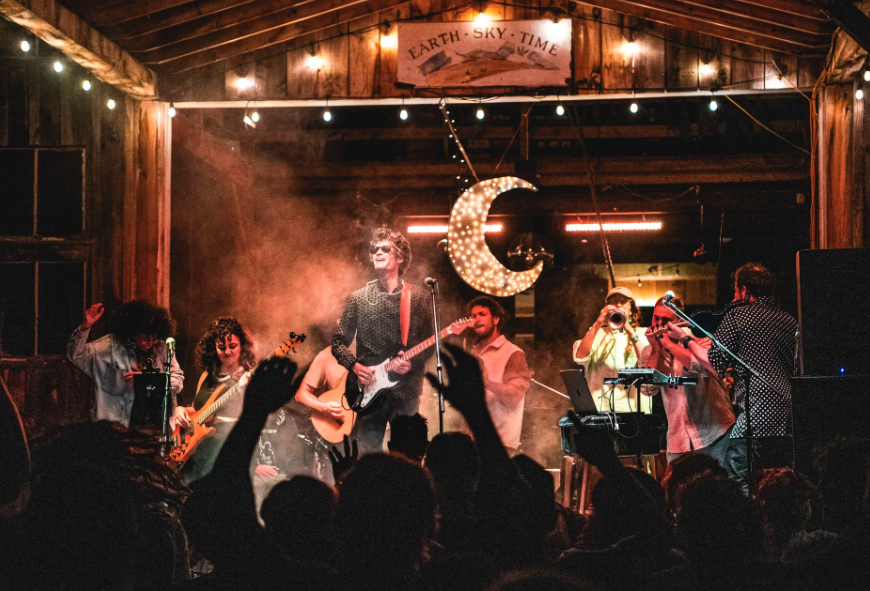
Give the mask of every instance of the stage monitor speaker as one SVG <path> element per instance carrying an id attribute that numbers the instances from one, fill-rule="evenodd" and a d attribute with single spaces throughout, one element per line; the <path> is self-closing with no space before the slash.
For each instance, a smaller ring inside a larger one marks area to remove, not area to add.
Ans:
<path id="1" fill-rule="evenodd" d="M 801 333 L 801 374 L 809 376 L 824 376 L 870 374 L 870 356 L 866 352 L 864 331 L 870 316 L 870 249 L 834 249 L 830 250 L 802 250 L 797 253 L 798 310 Z"/>
<path id="2" fill-rule="evenodd" d="M 814 457 L 819 447 L 837 438 L 843 437 L 851 439 L 868 439 L 867 425 L 870 424 L 870 399 L 867 388 L 870 375 L 860 376 L 830 377 L 796 377 L 791 380 L 793 405 L 795 465 L 799 471 L 810 476 L 815 476 Z"/>

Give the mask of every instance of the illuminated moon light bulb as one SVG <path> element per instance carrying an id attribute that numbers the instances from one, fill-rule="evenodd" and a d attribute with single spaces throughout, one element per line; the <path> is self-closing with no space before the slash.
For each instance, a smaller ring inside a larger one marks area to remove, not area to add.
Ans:
<path id="1" fill-rule="evenodd" d="M 53 65 L 54 70 L 59 73 L 63 71 L 64 67 L 61 61 L 55 61 Z"/>
<path id="2" fill-rule="evenodd" d="M 556 107 L 556 114 L 559 116 L 563 116 L 565 112 L 565 111 L 564 107 L 560 104 Z"/>
<path id="3" fill-rule="evenodd" d="M 631 103 L 629 109 L 632 114 L 636 114 L 637 113 L 639 108 L 637 103 Z"/>
<path id="4" fill-rule="evenodd" d="M 479 120 L 483 120 L 485 116 L 485 111 L 481 108 L 479 108 L 476 112 L 476 118 Z"/>
<path id="5" fill-rule="evenodd" d="M 90 90 L 92 86 L 90 81 L 86 79 L 82 81 L 82 87 L 85 91 L 89 91 Z"/>

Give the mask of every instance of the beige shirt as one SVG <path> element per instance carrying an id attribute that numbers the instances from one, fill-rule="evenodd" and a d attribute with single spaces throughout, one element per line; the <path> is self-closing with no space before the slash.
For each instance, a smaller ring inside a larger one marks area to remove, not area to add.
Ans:
<path id="1" fill-rule="evenodd" d="M 521 388 L 524 396 L 518 402 L 510 401 L 488 389 L 485 391 L 487 405 L 494 425 L 504 445 L 516 449 L 520 444 L 525 398 L 525 394 L 529 389 L 531 376 L 524 353 L 519 347 L 507 340 L 503 334 L 492 343 L 483 347 L 475 346 L 471 352 L 482 361 L 488 380 Z M 462 431 L 468 433 L 468 426 L 463 422 Z"/>
<path id="2" fill-rule="evenodd" d="M 599 329 L 595 336 L 589 354 L 581 358 L 576 354 L 582 339 L 575 342 L 573 348 L 574 361 L 585 368 L 587 383 L 597 408 L 601 412 L 637 412 L 637 389 L 632 389 L 630 393 L 626 387 L 605 385 L 604 378 L 617 377 L 619 370 L 638 367 L 638 360 L 635 348 L 624 331 L 610 332 L 604 329 Z M 648 345 L 644 328 L 635 328 L 635 333 L 639 338 L 641 350 Z M 648 397 L 641 397 L 641 408 L 644 413 L 651 414 L 652 404 Z"/>

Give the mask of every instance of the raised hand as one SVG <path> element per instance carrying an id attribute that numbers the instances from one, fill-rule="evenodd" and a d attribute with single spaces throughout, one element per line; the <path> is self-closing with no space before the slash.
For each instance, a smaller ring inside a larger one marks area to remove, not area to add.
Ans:
<path id="1" fill-rule="evenodd" d="M 264 416 L 276 411 L 289 401 L 294 396 L 293 379 L 298 367 L 295 363 L 284 357 L 274 357 L 260 362 L 249 381 L 245 393 L 243 414 L 252 413 Z"/>
<path id="2" fill-rule="evenodd" d="M 104 306 L 100 303 L 96 303 L 85 311 L 85 318 L 81 326 L 81 330 L 88 330 L 97 322 L 104 312 Z"/>
<path id="3" fill-rule="evenodd" d="M 359 455 L 357 441 L 350 442 L 349 437 L 345 434 L 343 441 L 344 454 L 341 453 L 336 446 L 332 446 L 332 450 L 327 453 L 329 457 L 332 465 L 334 480 L 336 484 L 340 483 L 347 472 L 356 462 Z"/>
<path id="4" fill-rule="evenodd" d="M 448 377 L 448 385 L 443 389 L 444 398 L 467 418 L 471 415 L 488 412 L 485 401 L 485 392 L 483 378 L 478 360 L 466 352 L 460 347 L 447 343 L 442 344 L 449 355 L 442 356 L 442 362 Z M 439 389 L 440 385 L 435 374 L 428 373 L 427 377 L 434 388 Z"/>

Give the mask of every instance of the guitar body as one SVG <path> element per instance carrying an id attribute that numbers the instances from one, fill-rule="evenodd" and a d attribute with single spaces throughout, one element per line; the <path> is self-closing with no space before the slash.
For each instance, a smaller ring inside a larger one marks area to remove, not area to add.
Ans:
<path id="1" fill-rule="evenodd" d="M 213 435 L 217 430 L 206 421 L 206 414 L 212 405 L 226 390 L 225 385 L 221 384 L 203 405 L 200 410 L 190 414 L 190 424 L 186 429 L 177 425 L 173 432 L 170 441 L 172 449 L 169 455 L 170 460 L 178 465 L 185 463 L 191 456 L 202 440 Z"/>
<path id="2" fill-rule="evenodd" d="M 356 413 L 350 409 L 345 409 L 342 403 L 348 380 L 348 375 L 353 372 L 346 372 L 337 387 L 320 395 L 318 400 L 326 403 L 337 402 L 343 409 L 342 418 L 337 418 L 330 414 L 318 411 L 313 411 L 311 417 L 312 424 L 323 439 L 331 443 L 338 443 L 342 441 L 344 436 L 349 435 L 355 423 Z"/>

